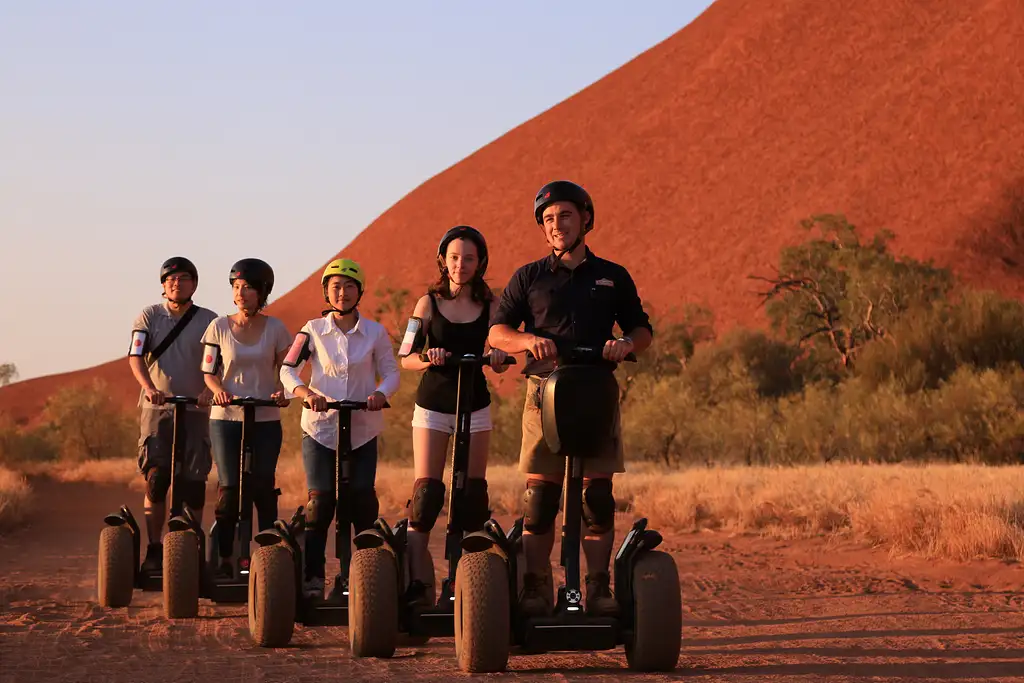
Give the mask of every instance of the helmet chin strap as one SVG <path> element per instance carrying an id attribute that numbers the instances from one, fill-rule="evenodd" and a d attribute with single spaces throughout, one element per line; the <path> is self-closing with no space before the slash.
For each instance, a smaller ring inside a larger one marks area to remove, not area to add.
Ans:
<path id="1" fill-rule="evenodd" d="M 552 247 L 553 252 L 560 261 L 565 254 L 574 252 L 581 244 L 584 234 L 581 230 L 575 241 L 567 248 L 563 250 L 559 250 Z"/>
<path id="2" fill-rule="evenodd" d="M 333 306 L 333 305 L 329 308 L 321 311 L 321 315 L 326 315 L 329 313 L 339 313 L 343 316 L 348 315 L 357 309 L 358 305 L 358 302 L 351 307 L 347 309 L 339 309 Z"/>
<path id="3" fill-rule="evenodd" d="M 325 292 L 325 300 L 330 306 L 330 308 L 321 311 L 321 315 L 326 315 L 329 313 L 340 313 L 343 317 L 350 314 L 357 309 L 362 297 L 362 293 L 361 291 L 358 300 L 352 306 L 346 309 L 339 309 L 334 306 L 326 295 Z"/>

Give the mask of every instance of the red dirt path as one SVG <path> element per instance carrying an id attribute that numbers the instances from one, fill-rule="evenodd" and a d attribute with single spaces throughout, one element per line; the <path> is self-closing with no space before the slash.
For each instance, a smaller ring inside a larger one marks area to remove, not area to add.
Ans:
<path id="1" fill-rule="evenodd" d="M 952 267 L 968 282 L 1018 296 L 1024 293 L 1024 50 L 1024 5 L 1018 0 L 832 0 L 719 0 L 691 24 L 621 68 L 423 183 L 374 221 L 342 253 L 362 262 L 371 280 L 421 292 L 434 273 L 432 252 L 449 226 L 466 221 L 481 228 L 492 243 L 491 283 L 502 287 L 514 268 L 543 254 L 544 247 L 530 214 L 534 191 L 551 178 L 570 177 L 586 186 L 596 201 L 595 251 L 630 267 L 643 298 L 663 313 L 676 303 L 697 302 L 711 306 L 721 327 L 764 324 L 748 274 L 769 272 L 781 247 L 804 238 L 797 221 L 816 212 L 843 212 L 864 230 L 893 229 L 897 251 Z M 138 394 L 125 361 L 121 358 L 94 368 L 22 382 L 0 391 L 0 410 L 22 421 L 36 414 L 49 394 L 63 384 L 101 376 L 118 389 L 129 406 Z M 269 307 L 293 330 L 320 311 L 319 271 Z"/>
<path id="2" fill-rule="evenodd" d="M 936 681 L 963 680 L 1024 681 L 1024 570 L 1019 565 L 988 561 L 960 564 L 889 558 L 883 553 L 815 541 L 781 542 L 706 533 L 668 537 L 664 547 L 673 553 L 680 571 L 684 605 L 683 653 L 675 675 L 631 675 L 621 650 L 583 655 L 512 656 L 508 674 L 488 678 L 539 681 L 697 680 L 702 681 Z M 106 610 L 95 604 L 96 542 L 104 514 L 140 496 L 122 487 L 34 481 L 41 512 L 32 525 L 0 539 L 0 683 L 84 682 L 121 683 L 208 680 L 223 682 L 356 680 L 385 681 L 468 679 L 455 668 L 452 639 L 439 639 L 421 647 L 401 648 L 392 661 L 352 660 L 343 628 L 297 629 L 290 647 L 275 651 L 261 650 L 250 643 L 244 606 L 213 606 L 203 601 L 199 619 L 168 622 L 162 616 L 159 593 L 137 593 L 130 608 Z M 443 556 L 435 533 L 435 557 Z"/>

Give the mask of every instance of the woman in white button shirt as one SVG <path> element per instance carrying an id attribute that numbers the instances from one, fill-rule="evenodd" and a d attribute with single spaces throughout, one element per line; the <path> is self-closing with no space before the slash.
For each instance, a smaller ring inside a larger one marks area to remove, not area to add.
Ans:
<path id="1" fill-rule="evenodd" d="M 377 438 L 383 429 L 382 407 L 399 388 L 399 373 L 389 335 L 381 324 L 359 314 L 357 307 L 365 288 L 365 277 L 358 263 L 348 259 L 337 259 L 328 264 L 322 276 L 324 298 L 331 307 L 322 317 L 308 321 L 294 339 L 280 372 L 281 381 L 289 393 L 301 399 L 312 408 L 304 406 L 301 417 L 303 458 L 309 496 L 305 514 L 304 592 L 307 597 L 323 597 L 328 529 L 333 518 L 336 501 L 334 464 L 338 436 L 336 411 L 324 411 L 327 401 L 350 400 L 368 402 L 368 411 L 352 412 L 351 488 L 353 524 L 356 534 L 371 527 L 380 512 L 375 486 L 377 458 Z M 300 378 L 301 367 L 308 358 L 312 364 L 310 386 L 306 386 Z"/>
<path id="2" fill-rule="evenodd" d="M 223 559 L 218 570 L 218 577 L 233 578 L 233 570 L 230 563 L 239 508 L 239 460 L 241 447 L 243 407 L 226 405 L 235 397 L 248 397 L 277 401 L 282 407 L 288 404 L 278 377 L 278 370 L 292 338 L 282 321 L 261 312 L 267 303 L 274 283 L 273 269 L 263 260 L 250 258 L 238 261 L 231 268 L 229 278 L 238 312 L 217 318 L 210 323 L 202 339 L 205 349 L 202 367 L 206 385 L 213 393 L 210 426 L 211 445 L 218 472 L 218 497 L 215 514 L 217 520 L 219 556 Z M 255 412 L 256 423 L 253 436 L 252 497 L 260 530 L 271 528 L 277 516 L 276 471 L 282 440 L 280 409 L 276 407 L 256 407 Z"/>

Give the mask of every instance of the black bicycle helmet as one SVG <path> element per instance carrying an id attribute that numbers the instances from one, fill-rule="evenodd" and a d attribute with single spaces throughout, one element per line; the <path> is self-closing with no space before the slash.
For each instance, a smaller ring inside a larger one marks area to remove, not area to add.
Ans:
<path id="1" fill-rule="evenodd" d="M 483 279 L 488 263 L 488 251 L 486 241 L 482 234 L 476 229 L 467 225 L 460 225 L 449 229 L 440 240 L 437 252 L 439 269 L 442 274 L 446 273 L 445 256 L 447 247 L 451 241 L 461 238 L 469 239 L 476 245 L 479 259 L 479 264 L 474 276 L 475 279 Z"/>
<path id="2" fill-rule="evenodd" d="M 170 258 L 163 262 L 160 271 L 160 282 L 163 283 L 166 278 L 175 273 L 189 273 L 197 284 L 199 278 L 197 268 L 188 258 L 177 256 Z"/>
<path id="3" fill-rule="evenodd" d="M 274 272 L 270 265 L 262 260 L 254 258 L 246 258 L 238 261 L 231 266 L 229 282 L 232 286 L 236 279 L 243 279 L 252 287 L 257 290 L 259 297 L 259 308 L 263 307 L 268 300 L 274 284 Z"/>
<path id="4" fill-rule="evenodd" d="M 582 231 L 584 235 L 592 230 L 594 222 L 594 206 L 590 195 L 580 186 L 570 181 L 558 180 L 546 184 L 537 192 L 534 202 L 534 209 L 536 221 L 538 225 L 542 224 L 542 213 L 549 204 L 560 201 L 568 201 L 574 203 L 582 212 L 586 210 L 589 214 L 589 218 Z"/>

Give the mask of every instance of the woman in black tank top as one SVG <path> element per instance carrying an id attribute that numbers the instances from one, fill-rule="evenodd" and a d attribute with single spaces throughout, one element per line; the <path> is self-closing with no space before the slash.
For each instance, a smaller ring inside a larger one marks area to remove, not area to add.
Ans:
<path id="1" fill-rule="evenodd" d="M 412 424 L 415 478 L 412 495 L 406 510 L 409 526 L 407 539 L 411 580 L 406 599 L 412 602 L 431 601 L 434 583 L 433 563 L 427 547 L 430 532 L 446 499 L 446 487 L 442 478 L 448 452 L 449 437 L 454 433 L 458 367 L 443 367 L 444 358 L 471 353 L 477 355 L 491 353 L 491 370 L 501 373 L 509 367 L 502 364 L 508 354 L 486 346 L 493 295 L 483 279 L 488 261 L 486 241 L 478 231 L 468 226 L 459 226 L 448 231 L 440 242 L 437 255 L 440 278 L 417 303 L 413 315 L 421 319 L 426 333 L 428 362 L 421 361 L 416 353 L 401 359 L 403 369 L 424 371 L 418 388 Z M 466 487 L 467 531 L 481 529 L 488 516 L 486 473 L 490 426 L 490 395 L 482 369 L 477 369 L 472 377 L 474 396 L 472 407 L 469 469 Z"/>

